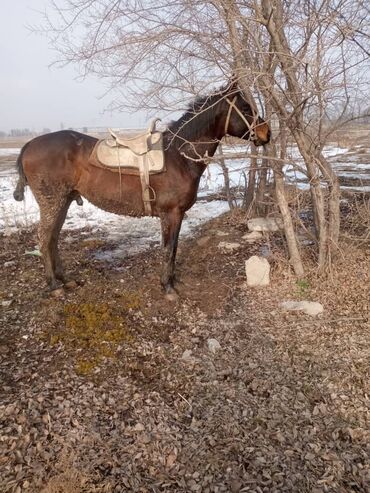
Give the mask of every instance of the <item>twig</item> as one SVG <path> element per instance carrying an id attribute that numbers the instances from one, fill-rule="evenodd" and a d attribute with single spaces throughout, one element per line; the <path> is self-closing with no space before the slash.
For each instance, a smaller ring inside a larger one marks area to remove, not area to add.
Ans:
<path id="1" fill-rule="evenodd" d="M 224 155 L 224 159 L 227 160 L 234 159 L 253 158 L 262 159 L 262 156 L 258 154 L 240 153 L 229 153 Z M 305 170 L 300 166 L 294 163 L 293 164 L 294 158 L 281 158 L 270 156 L 263 156 L 263 159 L 284 163 L 291 164 L 293 167 L 302 172 L 305 173 Z M 214 156 L 210 157 L 211 156 L 206 156 L 199 158 L 193 158 L 188 155 L 184 152 L 180 153 L 186 158 L 194 162 L 198 162 L 203 164 L 206 163 L 216 162 L 220 161 L 220 158 Z M 234 171 L 238 171 L 245 168 L 241 168 L 238 170 L 232 170 Z"/>
<path id="2" fill-rule="evenodd" d="M 178 394 L 180 397 L 181 398 L 188 404 L 190 408 L 192 407 L 191 403 L 183 396 L 178 392 Z"/>
<path id="3" fill-rule="evenodd" d="M 343 317 L 343 318 L 324 320 L 326 319 L 320 319 L 299 323 L 299 325 L 308 326 L 314 324 L 318 324 L 322 325 L 326 324 L 342 322 L 363 321 L 365 322 L 369 320 L 369 317 Z M 291 327 L 291 329 L 295 328 L 297 327 Z"/>

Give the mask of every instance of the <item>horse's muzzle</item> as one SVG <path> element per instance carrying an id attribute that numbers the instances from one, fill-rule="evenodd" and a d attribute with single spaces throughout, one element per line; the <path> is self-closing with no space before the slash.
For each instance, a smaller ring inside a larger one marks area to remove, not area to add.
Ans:
<path id="1" fill-rule="evenodd" d="M 271 130 L 268 124 L 267 123 L 262 121 L 262 123 L 258 124 L 255 130 L 255 136 L 254 143 L 256 146 L 260 146 L 268 144 L 271 138 Z"/>

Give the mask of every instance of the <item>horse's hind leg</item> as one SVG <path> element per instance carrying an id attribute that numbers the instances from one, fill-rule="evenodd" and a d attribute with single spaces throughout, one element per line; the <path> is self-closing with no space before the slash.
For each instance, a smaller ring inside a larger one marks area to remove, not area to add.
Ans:
<path id="1" fill-rule="evenodd" d="M 65 220 L 68 209 L 73 198 L 71 195 L 66 195 L 57 197 L 50 198 L 39 201 L 40 209 L 39 239 L 41 252 L 44 264 L 47 282 L 51 290 L 57 289 L 60 285 L 60 281 L 64 281 L 63 269 L 58 250 L 58 242 L 60 231 Z"/>

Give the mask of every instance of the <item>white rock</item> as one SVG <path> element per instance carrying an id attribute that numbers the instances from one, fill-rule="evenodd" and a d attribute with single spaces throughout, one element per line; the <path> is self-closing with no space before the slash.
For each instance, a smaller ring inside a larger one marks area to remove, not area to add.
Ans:
<path id="1" fill-rule="evenodd" d="M 283 223 L 281 218 L 253 218 L 248 220 L 247 224 L 250 231 L 257 231 L 259 232 L 264 231 L 268 232 L 268 231 L 272 232 L 277 231 L 283 228 Z"/>
<path id="2" fill-rule="evenodd" d="M 217 339 L 211 338 L 207 340 L 207 343 L 209 351 L 214 354 L 215 353 L 220 349 L 221 349 L 221 346 Z"/>
<path id="3" fill-rule="evenodd" d="M 242 236 L 242 239 L 247 241 L 248 242 L 254 242 L 259 239 L 263 236 L 261 232 L 257 231 L 252 231 L 248 233 L 247 233 Z"/>
<path id="4" fill-rule="evenodd" d="M 218 244 L 218 248 L 223 251 L 226 252 L 231 252 L 235 251 L 240 248 L 241 245 L 238 243 L 225 242 L 221 242 Z"/>
<path id="5" fill-rule="evenodd" d="M 12 304 L 14 300 L 3 300 L 1 303 L 3 307 L 8 307 L 12 305 L 10 304 Z"/>
<path id="6" fill-rule="evenodd" d="M 218 236 L 228 236 L 229 234 L 229 233 L 224 231 L 218 230 L 216 230 L 215 233 Z"/>
<path id="7" fill-rule="evenodd" d="M 195 359 L 194 358 L 192 355 L 192 350 L 185 350 L 182 355 L 181 359 L 188 362 L 194 362 Z"/>
<path id="8" fill-rule="evenodd" d="M 323 312 L 324 309 L 322 304 L 317 302 L 305 301 L 286 301 L 281 303 L 282 307 L 288 310 L 297 311 L 302 311 L 308 315 L 315 316 Z"/>
<path id="9" fill-rule="evenodd" d="M 29 255 L 41 257 L 42 255 L 40 251 L 36 247 L 34 250 L 30 251 L 25 251 L 25 255 Z"/>
<path id="10" fill-rule="evenodd" d="M 247 279 L 247 286 L 264 286 L 269 285 L 270 280 L 269 277 L 270 269 L 270 265 L 266 258 L 255 256 L 251 256 L 245 263 L 245 268 Z"/>
<path id="11" fill-rule="evenodd" d="M 14 265 L 17 263 L 14 261 L 15 260 L 11 261 L 4 262 L 3 266 L 5 267 L 9 267 Z"/>

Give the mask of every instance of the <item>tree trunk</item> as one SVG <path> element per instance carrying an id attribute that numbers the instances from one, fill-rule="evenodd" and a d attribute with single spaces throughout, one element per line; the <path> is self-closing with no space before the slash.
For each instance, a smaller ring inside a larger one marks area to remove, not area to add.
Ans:
<path id="1" fill-rule="evenodd" d="M 297 277 L 302 278 L 304 274 L 304 270 L 294 230 L 294 227 L 287 200 L 286 200 L 284 184 L 283 173 L 281 169 L 276 169 L 274 166 L 275 189 L 277 202 L 281 213 L 283 222 L 285 235 L 287 243 L 291 264 Z"/>
<path id="2" fill-rule="evenodd" d="M 291 129 L 297 143 L 300 152 L 305 162 L 307 169 L 310 186 L 315 224 L 318 244 L 318 266 L 320 273 L 326 268 L 329 257 L 329 248 L 328 244 L 329 236 L 329 225 L 326 216 L 325 199 L 320 181 L 320 170 L 318 166 L 318 160 L 312 155 L 311 146 L 308 136 L 300 129 L 296 127 Z M 339 216 L 339 195 L 338 197 L 338 218 Z"/>
<path id="3" fill-rule="evenodd" d="M 258 215 L 264 216 L 267 214 L 266 195 L 265 197 L 267 183 L 268 165 L 269 160 L 264 157 L 262 161 L 258 170 L 258 181 L 256 195 L 256 203 L 255 207 Z M 263 152 L 266 157 L 268 151 L 266 145 Z"/>
<path id="4" fill-rule="evenodd" d="M 250 158 L 250 166 L 248 174 L 248 183 L 246 191 L 245 200 L 245 208 L 247 211 L 251 210 L 253 203 L 255 199 L 256 183 L 257 159 L 255 156 L 257 151 L 256 146 L 251 142 L 251 152 L 252 156 Z"/>
<path id="5" fill-rule="evenodd" d="M 277 203 L 282 217 L 285 235 L 291 264 L 297 277 L 301 279 L 304 275 L 304 269 L 294 229 L 294 226 L 285 192 L 283 169 L 282 165 L 275 161 L 272 167 L 274 173 L 275 191 Z M 277 157 L 276 146 L 272 144 L 268 146 L 268 154 L 273 157 Z M 266 168 L 269 164 L 266 159 Z M 282 133 L 284 134 L 284 129 Z"/>
<path id="6" fill-rule="evenodd" d="M 229 172 L 227 166 L 226 166 L 221 143 L 218 147 L 218 156 L 219 163 L 222 169 L 224 178 L 224 186 L 227 199 L 230 210 L 234 209 L 234 204 L 232 198 L 230 189 L 230 185 Z"/>
<path id="7" fill-rule="evenodd" d="M 328 260 L 329 265 L 338 252 L 340 225 L 340 190 L 338 178 L 331 166 L 320 151 L 318 158 L 319 165 L 324 177 L 328 184 L 329 192 L 328 215 L 328 242 Z"/>

